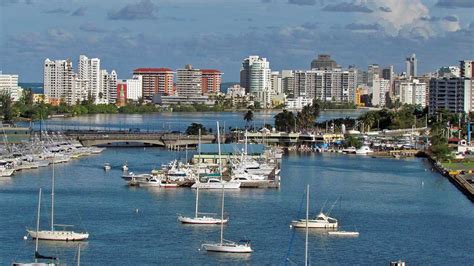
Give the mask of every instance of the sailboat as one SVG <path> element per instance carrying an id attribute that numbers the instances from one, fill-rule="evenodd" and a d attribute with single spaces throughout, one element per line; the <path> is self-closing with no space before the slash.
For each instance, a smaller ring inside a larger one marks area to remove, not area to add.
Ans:
<path id="1" fill-rule="evenodd" d="M 205 216 L 207 215 L 211 215 L 213 214 L 205 213 L 199 213 L 199 187 L 197 187 L 196 190 L 196 200 L 195 213 L 194 217 L 189 217 L 181 216 L 183 215 L 178 216 L 178 220 L 182 223 L 189 224 L 215 224 L 226 223 L 228 222 L 228 218 L 222 219 L 224 218 L 215 218 L 211 216 Z M 199 155 L 201 154 L 200 151 L 201 148 L 200 143 L 201 131 L 199 128 Z M 200 165 L 200 161 L 198 163 L 198 170 Z M 199 161 L 200 160 L 200 156 L 199 157 Z"/>
<path id="2" fill-rule="evenodd" d="M 59 263 L 58 259 L 54 257 L 41 255 L 38 250 L 39 248 L 39 241 L 37 237 L 36 240 L 34 257 L 35 261 L 30 263 L 19 263 L 15 262 L 11 264 L 14 266 L 51 266 L 58 265 Z M 42 191 L 40 187 L 39 191 L 38 210 L 37 215 L 36 232 L 40 231 L 39 230 L 40 219 L 41 203 L 41 201 Z M 50 260 L 50 262 L 45 263 L 41 263 L 37 261 L 40 259 Z"/>
<path id="3" fill-rule="evenodd" d="M 241 182 L 237 180 L 225 181 L 222 178 L 222 171 L 219 172 L 220 179 L 209 177 L 206 182 L 201 182 L 199 178 L 199 171 L 198 173 L 198 177 L 196 181 L 191 187 L 191 188 L 195 189 L 199 188 L 204 189 L 222 189 L 220 188 L 229 189 L 239 189 L 241 184 Z M 220 143 L 220 137 L 219 122 L 217 122 L 217 137 L 218 141 L 219 159 L 218 158 L 220 167 L 221 166 L 222 156 L 221 158 Z"/>
<path id="4" fill-rule="evenodd" d="M 27 233 L 35 239 L 45 240 L 62 241 L 79 241 L 88 239 L 89 235 L 87 232 L 77 232 L 70 230 L 55 230 L 55 225 L 64 227 L 62 228 L 72 227 L 72 225 L 66 225 L 54 224 L 54 198 L 55 178 L 55 174 L 54 159 L 53 162 L 52 179 L 51 202 L 51 230 L 37 230 L 27 229 Z"/>
<path id="5" fill-rule="evenodd" d="M 220 242 L 216 243 L 207 243 L 202 245 L 202 248 L 209 252 L 237 253 L 249 253 L 253 252 L 250 241 L 248 240 L 242 240 L 238 242 L 229 241 L 224 239 L 224 223 L 221 223 Z M 221 213 L 221 220 L 224 220 L 224 205 L 225 193 L 224 184 L 222 184 L 222 190 Z M 221 160 L 219 160 L 219 172 L 222 176 L 222 165 Z M 221 154 L 220 143 L 219 139 L 218 152 L 220 158 Z M 217 121 L 218 139 L 220 135 L 219 132 L 219 124 Z"/>

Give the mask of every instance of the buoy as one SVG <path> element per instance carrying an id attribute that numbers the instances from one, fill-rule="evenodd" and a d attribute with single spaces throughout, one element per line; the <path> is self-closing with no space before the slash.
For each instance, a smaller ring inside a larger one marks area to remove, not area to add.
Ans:
<path id="1" fill-rule="evenodd" d="M 26 235 L 22 238 L 25 240 L 27 240 L 28 237 Z"/>
<path id="2" fill-rule="evenodd" d="M 137 214 L 139 211 L 138 207 L 135 211 Z"/>

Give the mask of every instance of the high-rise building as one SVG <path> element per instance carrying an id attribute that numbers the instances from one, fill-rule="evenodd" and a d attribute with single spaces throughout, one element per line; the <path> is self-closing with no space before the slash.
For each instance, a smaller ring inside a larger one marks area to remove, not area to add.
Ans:
<path id="1" fill-rule="evenodd" d="M 281 73 L 281 81 L 282 91 L 286 96 L 290 98 L 294 98 L 294 71 L 290 70 L 282 70 Z"/>
<path id="2" fill-rule="evenodd" d="M 130 100 L 134 101 L 138 101 L 142 96 L 142 76 L 138 75 L 136 75 L 131 79 L 119 80 L 116 87 L 118 92 L 121 100 L 125 99 L 126 101 Z"/>
<path id="3" fill-rule="evenodd" d="M 222 72 L 218 70 L 212 69 L 201 69 L 201 93 L 204 95 L 211 94 L 215 94 L 219 92 L 220 92 L 220 88 L 222 80 Z"/>
<path id="4" fill-rule="evenodd" d="M 100 59 L 96 58 L 89 58 L 84 55 L 80 55 L 78 63 L 78 79 L 83 80 L 87 80 L 88 82 L 86 86 L 88 97 L 92 97 L 94 103 L 104 103 L 103 99 L 105 95 L 109 93 L 102 91 L 101 84 L 101 76 L 100 63 Z M 104 101 L 108 103 L 107 99 Z"/>
<path id="5" fill-rule="evenodd" d="M 271 70 L 268 62 L 266 58 L 262 58 L 258 56 L 249 56 L 248 58 L 244 59 L 240 73 L 241 81 L 241 87 L 245 87 L 247 92 L 251 94 L 255 97 L 255 101 L 259 102 L 263 108 L 271 107 L 271 96 L 274 94 L 271 90 Z"/>
<path id="6" fill-rule="evenodd" d="M 331 70 L 313 70 L 295 71 L 294 76 L 294 97 L 304 97 L 312 99 L 315 98 L 325 101 L 344 102 L 354 102 L 357 74 L 355 69 L 343 70 L 338 68 Z"/>
<path id="7" fill-rule="evenodd" d="M 112 104 L 116 102 L 117 96 L 117 75 L 114 69 L 110 74 L 105 70 L 101 70 L 101 82 L 100 86 L 101 88 L 99 94 L 99 102 L 108 104 L 108 103 Z"/>
<path id="8" fill-rule="evenodd" d="M 44 93 L 48 98 L 50 103 L 54 105 L 58 105 L 62 101 L 66 102 L 67 104 L 71 104 L 75 102 L 74 99 L 69 98 L 69 101 L 67 101 L 67 95 L 73 94 L 74 87 L 73 86 L 73 79 L 76 78 L 73 72 L 72 64 L 71 60 L 54 60 L 46 59 L 44 62 Z"/>
<path id="9" fill-rule="evenodd" d="M 468 113 L 473 111 L 474 103 L 474 95 L 473 91 L 474 87 L 473 80 L 462 78 L 430 78 L 429 99 L 429 113 L 432 114 L 439 110 L 445 109 L 453 113 Z"/>
<path id="10" fill-rule="evenodd" d="M 382 78 L 377 74 L 373 74 L 372 87 L 372 105 L 375 106 L 384 107 L 386 104 L 386 98 L 388 95 L 390 88 L 390 81 Z"/>
<path id="11" fill-rule="evenodd" d="M 330 55 L 324 54 L 320 54 L 317 59 L 314 59 L 311 63 L 311 69 L 322 70 L 331 70 L 335 68 L 338 68 L 336 61 L 332 60 Z"/>
<path id="12" fill-rule="evenodd" d="M 279 71 L 274 71 L 272 72 L 271 73 L 271 90 L 274 94 L 279 95 L 283 93 L 282 88 L 282 76 Z"/>
<path id="13" fill-rule="evenodd" d="M 460 61 L 460 76 L 462 77 L 469 78 L 473 78 L 474 76 L 474 60 L 464 60 Z"/>
<path id="14" fill-rule="evenodd" d="M 474 103 L 474 92 L 473 94 L 474 84 L 473 80 L 462 78 L 431 78 L 429 84 L 429 113 L 432 114 L 439 110 L 445 109 L 453 113 L 468 113 L 473 111 Z"/>
<path id="15" fill-rule="evenodd" d="M 176 86 L 177 94 L 180 96 L 190 97 L 202 95 L 201 85 L 202 83 L 202 72 L 198 69 L 194 69 L 191 65 L 187 64 L 183 69 L 178 69 L 176 72 Z"/>
<path id="16" fill-rule="evenodd" d="M 414 54 L 412 54 L 412 56 L 406 58 L 406 76 L 409 78 L 418 76 L 417 75 L 417 62 L 416 55 Z"/>
<path id="17" fill-rule="evenodd" d="M 370 64 L 369 66 L 368 64 L 367 79 L 367 85 L 370 87 L 374 86 L 373 85 L 374 74 L 375 76 L 376 74 L 379 78 L 381 75 L 381 73 L 380 68 L 378 64 Z"/>
<path id="18" fill-rule="evenodd" d="M 19 76 L 17 75 L 3 74 L 0 70 L 0 93 L 7 93 L 9 94 L 12 101 L 17 101 L 21 98 L 22 94 L 22 88 L 18 86 L 18 82 Z"/>
<path id="19" fill-rule="evenodd" d="M 142 76 L 142 97 L 146 99 L 152 99 L 154 94 L 172 95 L 174 94 L 173 83 L 174 76 L 174 72 L 170 69 L 166 68 L 138 68 L 133 71 L 133 75 L 138 75 Z"/>
<path id="20" fill-rule="evenodd" d="M 417 79 L 407 80 L 401 81 L 399 86 L 400 92 L 400 101 L 402 104 L 419 105 L 424 108 L 427 104 L 426 100 L 427 88 L 427 83 L 421 82 Z"/>

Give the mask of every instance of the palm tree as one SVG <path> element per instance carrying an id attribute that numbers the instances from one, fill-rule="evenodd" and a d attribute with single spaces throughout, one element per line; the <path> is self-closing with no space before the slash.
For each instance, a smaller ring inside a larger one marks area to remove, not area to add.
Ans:
<path id="1" fill-rule="evenodd" d="M 247 123 L 246 128 L 248 128 L 249 123 L 253 120 L 254 116 L 253 112 L 250 110 L 249 110 L 245 113 L 244 118 L 244 119 L 246 122 Z"/>

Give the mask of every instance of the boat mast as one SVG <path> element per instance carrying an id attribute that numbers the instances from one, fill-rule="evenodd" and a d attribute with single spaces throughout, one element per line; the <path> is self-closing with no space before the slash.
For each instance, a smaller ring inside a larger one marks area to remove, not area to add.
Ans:
<path id="1" fill-rule="evenodd" d="M 40 218 L 41 200 L 42 191 L 40 187 L 39 192 L 38 209 L 37 217 L 36 230 L 35 247 L 35 262 L 37 262 L 37 258 L 36 254 L 38 253 L 39 242 L 38 231 L 39 233 Z"/>
<path id="2" fill-rule="evenodd" d="M 224 220 L 224 184 L 222 178 L 222 169 L 221 156 L 220 137 L 219 123 L 217 120 L 217 127 L 218 145 L 219 165 L 219 173 L 221 177 L 222 189 L 221 211 L 221 222 L 220 242 L 221 246 L 223 244 L 223 240 Z"/>
<path id="3" fill-rule="evenodd" d="M 308 226 L 309 212 L 309 185 L 307 185 L 307 193 L 306 191 L 307 196 L 306 213 L 306 227 L 305 244 L 305 266 L 309 265 L 308 264 L 308 234 L 309 230 Z"/>
<path id="4" fill-rule="evenodd" d="M 198 167 L 197 176 L 199 182 L 200 167 L 201 153 L 201 128 L 199 128 L 198 146 L 198 152 L 199 156 L 198 157 Z M 197 186 L 196 189 L 196 199 L 195 214 L 195 218 L 199 217 L 198 216 L 198 212 L 199 192 L 199 186 Z"/>
<path id="5" fill-rule="evenodd" d="M 80 262 L 81 252 L 81 247 L 79 244 L 78 249 L 78 255 L 77 266 L 80 266 Z"/>
<path id="6" fill-rule="evenodd" d="M 51 199 L 51 231 L 54 231 L 54 199 L 55 181 L 55 153 L 53 156 L 52 178 L 52 182 Z"/>

